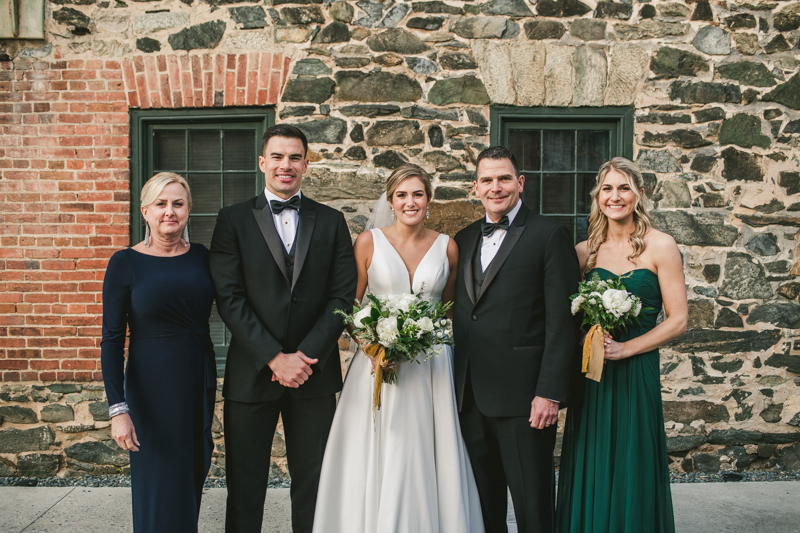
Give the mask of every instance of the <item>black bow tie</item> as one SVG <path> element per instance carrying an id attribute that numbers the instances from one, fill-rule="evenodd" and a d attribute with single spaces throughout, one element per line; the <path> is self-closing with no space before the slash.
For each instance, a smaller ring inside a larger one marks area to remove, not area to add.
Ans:
<path id="1" fill-rule="evenodd" d="M 507 216 L 503 216 L 497 223 L 487 222 L 485 221 L 481 223 L 481 230 L 484 237 L 488 237 L 497 229 L 502 229 L 507 231 L 509 228 L 509 221 Z"/>
<path id="2" fill-rule="evenodd" d="M 301 200 L 299 195 L 296 195 L 285 201 L 274 200 L 270 200 L 270 206 L 272 211 L 274 215 L 280 214 L 283 210 L 287 209 L 300 210 Z"/>

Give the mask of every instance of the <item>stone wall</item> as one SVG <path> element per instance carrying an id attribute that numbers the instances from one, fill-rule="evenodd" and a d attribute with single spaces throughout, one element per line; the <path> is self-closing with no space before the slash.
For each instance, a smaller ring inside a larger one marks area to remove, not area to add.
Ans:
<path id="1" fill-rule="evenodd" d="M 407 160 L 432 171 L 436 187 L 431 226 L 451 234 L 481 212 L 469 189 L 477 153 L 489 143 L 490 108 L 495 105 L 570 107 L 631 106 L 635 111 L 634 154 L 645 173 L 656 226 L 674 235 L 683 254 L 690 305 L 690 331 L 662 350 L 662 387 L 672 469 L 685 471 L 760 468 L 800 469 L 800 248 L 800 2 L 617 2 L 582 0 L 502 0 L 393 2 L 298 0 L 49 0 L 46 5 L 44 41 L 0 40 L 0 381 L 0 475 L 110 473 L 126 467 L 107 435 L 99 368 L 100 287 L 107 257 L 127 243 L 130 207 L 128 109 L 274 105 L 278 121 L 297 123 L 310 137 L 312 166 L 303 186 L 306 193 L 345 212 L 354 235 L 360 232 L 389 172 Z M 219 448 L 212 473 L 224 472 L 224 448 Z M 284 465 L 279 441 L 275 451 L 277 476 Z"/>

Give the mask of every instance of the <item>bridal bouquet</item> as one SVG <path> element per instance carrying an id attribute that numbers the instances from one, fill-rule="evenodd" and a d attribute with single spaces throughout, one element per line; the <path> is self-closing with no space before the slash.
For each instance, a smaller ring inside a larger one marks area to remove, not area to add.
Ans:
<path id="1" fill-rule="evenodd" d="M 452 334 L 452 323 L 445 315 L 453 303 L 432 302 L 421 298 L 422 289 L 419 294 L 409 293 L 401 295 L 389 295 L 379 298 L 369 293 L 364 304 L 355 303 L 352 313 L 345 313 L 337 309 L 336 313 L 342 316 L 345 324 L 353 326 L 352 336 L 360 342 L 365 352 L 375 360 L 375 384 L 373 400 L 373 409 L 380 409 L 380 394 L 382 383 L 394 384 L 397 380 L 397 368 L 392 364 L 401 361 L 425 361 L 435 354 L 434 345 L 453 345 Z"/>
<path id="2" fill-rule="evenodd" d="M 591 325 L 584 344 L 583 351 L 582 372 L 586 373 L 587 378 L 598 382 L 601 380 L 604 358 L 604 336 L 611 331 L 625 328 L 633 322 L 638 323 L 638 316 L 642 309 L 642 302 L 638 297 L 628 292 L 623 283 L 624 276 L 602 280 L 596 272 L 592 278 L 579 283 L 579 292 L 571 296 L 571 311 L 573 315 L 583 310 L 584 315 L 582 326 Z"/>

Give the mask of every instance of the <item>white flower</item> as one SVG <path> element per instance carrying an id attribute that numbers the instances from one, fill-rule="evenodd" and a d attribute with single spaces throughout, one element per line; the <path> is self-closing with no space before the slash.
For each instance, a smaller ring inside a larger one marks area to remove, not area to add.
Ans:
<path id="1" fill-rule="evenodd" d="M 582 295 L 578 295 L 573 301 L 572 299 L 571 307 L 571 311 L 572 315 L 575 315 L 580 309 L 580 305 L 584 303 L 585 299 Z"/>
<path id="2" fill-rule="evenodd" d="M 423 316 L 416 321 L 416 324 L 420 329 L 423 333 L 428 333 L 434 330 L 434 326 L 433 322 L 431 318 L 426 316 Z"/>
<path id="3" fill-rule="evenodd" d="M 637 300 L 636 305 L 634 309 L 633 314 L 634 316 L 638 316 L 640 313 L 642 308 L 642 304 L 641 300 Z"/>
<path id="4" fill-rule="evenodd" d="M 381 344 L 388 347 L 390 345 L 395 341 L 398 335 L 397 319 L 391 316 L 387 318 L 379 318 L 376 329 Z"/>
<path id="5" fill-rule="evenodd" d="M 397 303 L 397 308 L 404 312 L 408 312 L 411 305 L 417 303 L 417 298 L 413 294 L 407 293 L 401 297 Z"/>
<path id="6" fill-rule="evenodd" d="M 370 316 L 372 308 L 371 306 L 365 306 L 353 316 L 354 321 L 353 325 L 357 328 L 361 328 L 364 327 L 362 320 Z"/>
<path id="7" fill-rule="evenodd" d="M 627 291 L 623 290 L 608 289 L 603 293 L 602 298 L 603 305 L 605 309 L 618 318 L 624 314 L 631 310 L 633 302 L 629 297 Z"/>

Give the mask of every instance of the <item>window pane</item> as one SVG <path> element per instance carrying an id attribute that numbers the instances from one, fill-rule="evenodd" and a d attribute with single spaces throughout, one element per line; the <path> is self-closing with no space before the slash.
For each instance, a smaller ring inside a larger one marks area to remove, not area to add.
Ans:
<path id="1" fill-rule="evenodd" d="M 540 178 L 538 174 L 525 174 L 525 179 L 522 198 L 527 207 L 535 213 L 540 213 L 540 202 L 539 198 L 540 186 Z"/>
<path id="2" fill-rule="evenodd" d="M 577 131 L 577 138 L 578 147 L 577 152 L 577 170 L 596 171 L 608 158 L 609 133 L 606 131 Z"/>
<path id="3" fill-rule="evenodd" d="M 588 219 L 585 217 L 578 217 L 576 223 L 577 221 L 577 238 L 576 242 L 580 242 L 586 240 L 588 236 Z"/>
<path id="4" fill-rule="evenodd" d="M 510 151 L 514 154 L 521 171 L 536 171 L 540 170 L 541 159 L 540 154 L 540 140 L 541 132 L 530 130 L 509 130 Z"/>
<path id="5" fill-rule="evenodd" d="M 198 214 L 208 213 L 213 214 L 217 213 L 220 208 L 220 176 L 217 174 L 189 174 L 187 180 L 191 189 L 193 204 L 191 213 Z"/>
<path id="6" fill-rule="evenodd" d="M 224 206 L 230 205 L 247 200 L 256 194 L 256 174 L 227 174 L 224 179 Z"/>
<path id="7" fill-rule="evenodd" d="M 256 132 L 253 130 L 236 130 L 234 131 L 224 131 L 224 170 L 255 170 L 256 166 L 256 157 L 255 140 Z"/>
<path id="8" fill-rule="evenodd" d="M 183 171 L 186 169 L 185 164 L 185 131 L 163 130 L 158 130 L 154 132 L 154 140 L 155 156 L 154 167 L 156 172 L 163 171 Z"/>
<path id="9" fill-rule="evenodd" d="M 542 177 L 542 213 L 573 213 L 574 187 L 574 179 L 573 175 L 558 174 L 544 174 Z"/>
<path id="10" fill-rule="evenodd" d="M 543 133 L 543 171 L 569 171 L 575 169 L 575 130 L 545 130 Z"/>
<path id="11" fill-rule="evenodd" d="M 221 164 L 221 138 L 220 131 L 190 131 L 189 146 L 189 169 L 194 170 L 220 170 Z"/>
<path id="12" fill-rule="evenodd" d="M 556 220 L 565 226 L 568 230 L 570 235 L 573 239 L 573 242 L 575 242 L 574 238 L 575 238 L 574 224 L 575 220 L 573 217 L 551 217 Z"/>
<path id="13" fill-rule="evenodd" d="M 211 337 L 213 344 L 218 345 L 225 344 L 225 326 L 219 314 L 215 302 L 212 306 L 209 324 Z"/>
<path id="14" fill-rule="evenodd" d="M 195 242 L 199 242 L 203 244 L 207 247 L 210 247 L 211 239 L 216 221 L 216 217 L 196 217 L 190 216 L 189 221 L 189 231 L 190 241 Z"/>
<path id="15" fill-rule="evenodd" d="M 577 212 L 580 214 L 589 214 L 591 207 L 591 200 L 590 193 L 595 183 L 596 174 L 578 174 L 577 179 Z"/>

